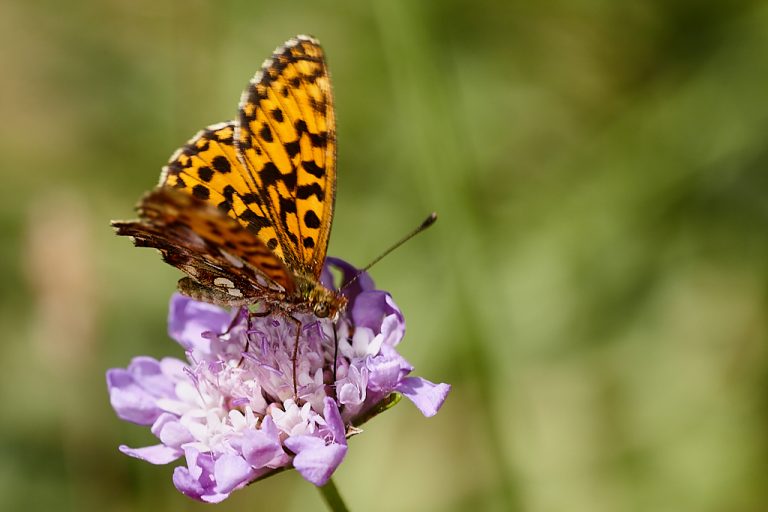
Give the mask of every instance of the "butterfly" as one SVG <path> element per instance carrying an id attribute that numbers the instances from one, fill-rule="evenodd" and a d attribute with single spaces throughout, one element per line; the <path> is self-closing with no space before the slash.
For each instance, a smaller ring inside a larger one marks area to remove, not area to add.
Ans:
<path id="1" fill-rule="evenodd" d="M 162 171 L 159 185 L 138 202 L 138 220 L 111 222 L 118 235 L 132 237 L 136 246 L 157 248 L 165 261 L 187 274 L 177 285 L 186 296 L 224 306 L 242 307 L 263 304 L 267 310 L 288 313 L 311 313 L 320 318 L 337 318 L 346 308 L 346 297 L 319 282 L 325 261 L 334 208 L 336 181 L 336 127 L 332 92 L 323 49 L 313 37 L 299 35 L 277 48 L 271 58 L 266 60 L 243 92 L 235 120 L 206 127 L 173 154 Z"/>

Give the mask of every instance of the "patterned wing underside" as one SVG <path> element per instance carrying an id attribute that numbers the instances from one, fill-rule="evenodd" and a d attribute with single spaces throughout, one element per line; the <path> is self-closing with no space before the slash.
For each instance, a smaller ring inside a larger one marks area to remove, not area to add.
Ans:
<path id="1" fill-rule="evenodd" d="M 306 36 L 298 36 L 279 48 L 254 77 L 241 98 L 239 117 L 235 132 L 235 143 L 239 149 L 238 155 L 244 166 L 249 180 L 253 181 L 262 198 L 263 209 L 275 227 L 275 239 L 267 239 L 268 246 L 275 248 L 289 267 L 319 276 L 324 263 L 333 214 L 336 173 L 336 132 L 331 87 L 322 49 L 315 40 Z"/>
<path id="2" fill-rule="evenodd" d="M 159 185 L 172 187 L 181 190 L 213 205 L 237 220 L 252 233 L 260 238 L 279 258 L 284 259 L 281 249 L 276 243 L 277 234 L 262 204 L 261 196 L 256 190 L 256 184 L 244 170 L 236 155 L 234 143 L 235 122 L 231 121 L 210 126 L 198 133 L 173 155 L 163 170 Z"/>
<path id="3" fill-rule="evenodd" d="M 183 271 L 196 281 L 207 287 L 219 290 L 234 299 L 250 302 L 294 291 L 293 279 L 283 264 L 261 241 L 241 225 L 204 201 L 170 188 L 160 187 L 146 195 L 138 206 L 140 221 L 113 221 L 118 235 L 132 236 L 136 246 L 152 247 L 160 250 L 165 261 Z"/>

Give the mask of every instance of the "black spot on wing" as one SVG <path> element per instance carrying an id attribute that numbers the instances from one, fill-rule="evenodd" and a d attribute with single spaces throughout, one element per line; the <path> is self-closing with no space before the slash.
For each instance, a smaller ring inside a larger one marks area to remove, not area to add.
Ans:
<path id="1" fill-rule="evenodd" d="M 324 199 L 324 192 L 321 186 L 316 183 L 311 183 L 313 184 L 299 186 L 296 191 L 296 195 L 297 199 L 306 199 L 310 197 L 310 196 L 314 194 L 321 203 Z"/>
<path id="2" fill-rule="evenodd" d="M 260 177 L 264 186 L 275 186 L 279 180 L 283 182 L 289 190 L 293 190 L 296 186 L 297 176 L 295 169 L 288 173 L 284 174 L 280 172 L 276 165 L 272 162 L 266 162 L 259 172 Z"/>
<path id="3" fill-rule="evenodd" d="M 310 98 L 310 104 L 313 109 L 317 112 L 324 115 L 327 109 L 327 104 L 325 98 L 319 101 L 314 98 Z"/>
<path id="4" fill-rule="evenodd" d="M 198 175 L 201 180 L 205 182 L 210 182 L 213 176 L 213 172 L 210 167 L 205 166 L 198 168 Z"/>
<path id="5" fill-rule="evenodd" d="M 310 174 L 319 179 L 325 177 L 325 169 L 319 166 L 313 161 L 302 161 L 302 168 Z"/>
<path id="6" fill-rule="evenodd" d="M 270 221 L 266 218 L 261 216 L 250 210 L 246 210 L 240 215 L 240 219 L 248 223 L 248 229 L 252 232 L 256 234 L 263 228 L 271 225 Z"/>
<path id="7" fill-rule="evenodd" d="M 327 132 L 322 132 L 317 134 L 311 133 L 309 134 L 311 142 L 313 147 L 317 147 L 319 148 L 327 146 Z"/>
<path id="8" fill-rule="evenodd" d="M 263 166 L 259 173 L 262 183 L 266 186 L 274 186 L 281 177 L 281 173 L 277 167 L 272 161 L 267 161 Z"/>
<path id="9" fill-rule="evenodd" d="M 320 220 L 316 214 L 313 210 L 308 210 L 304 216 L 304 221 L 305 225 L 309 228 L 316 229 L 320 227 Z"/>
<path id="10" fill-rule="evenodd" d="M 206 186 L 199 184 L 193 187 L 192 191 L 194 196 L 199 199 L 206 200 L 210 197 L 210 191 Z"/>
<path id="11" fill-rule="evenodd" d="M 299 140 L 295 140 L 295 141 L 284 143 L 284 147 L 290 158 L 295 157 L 299 153 L 300 149 L 300 144 Z"/>
<path id="12" fill-rule="evenodd" d="M 296 214 L 297 210 L 296 208 L 296 204 L 291 198 L 287 197 L 280 197 L 279 206 L 280 215 L 281 221 L 286 228 L 287 231 L 288 227 L 287 220 L 287 215 L 292 214 Z"/>
<path id="13" fill-rule="evenodd" d="M 243 202 L 247 205 L 256 203 L 257 204 L 261 204 L 261 200 L 258 194 L 254 193 L 246 193 L 240 196 Z"/>
<path id="14" fill-rule="evenodd" d="M 227 173 L 231 172 L 231 167 L 230 163 L 226 157 L 219 155 L 213 159 L 212 164 L 214 168 L 217 171 L 221 173 Z"/>
<path id="15" fill-rule="evenodd" d="M 260 137 L 265 141 L 269 143 L 273 141 L 273 136 L 270 128 L 268 124 L 267 123 L 263 123 L 261 129 L 259 133 Z"/>
<path id="16" fill-rule="evenodd" d="M 297 132 L 299 137 L 304 133 L 308 133 L 308 128 L 306 123 L 303 119 L 299 119 L 294 123 L 294 127 Z"/>
<path id="17" fill-rule="evenodd" d="M 236 191 L 233 186 L 229 185 L 226 185 L 223 190 L 222 192 L 227 202 L 232 203 L 233 203 L 234 193 L 235 195 Z"/>

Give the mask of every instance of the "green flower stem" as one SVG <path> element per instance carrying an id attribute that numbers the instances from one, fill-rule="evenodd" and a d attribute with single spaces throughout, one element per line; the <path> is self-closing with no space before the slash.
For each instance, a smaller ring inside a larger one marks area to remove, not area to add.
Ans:
<path id="1" fill-rule="evenodd" d="M 323 486 L 318 488 L 329 509 L 333 512 L 349 512 L 332 479 L 329 479 L 327 483 Z"/>

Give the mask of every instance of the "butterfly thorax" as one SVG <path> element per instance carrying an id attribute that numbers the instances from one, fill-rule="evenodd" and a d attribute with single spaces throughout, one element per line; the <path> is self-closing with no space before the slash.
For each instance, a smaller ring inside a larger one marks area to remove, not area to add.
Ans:
<path id="1" fill-rule="evenodd" d="M 337 291 L 330 290 L 321 284 L 312 276 L 295 275 L 294 277 L 296 285 L 296 292 L 295 299 L 298 303 L 306 306 L 308 310 L 320 318 L 330 317 L 334 319 L 345 310 L 347 303 L 346 297 Z"/>

